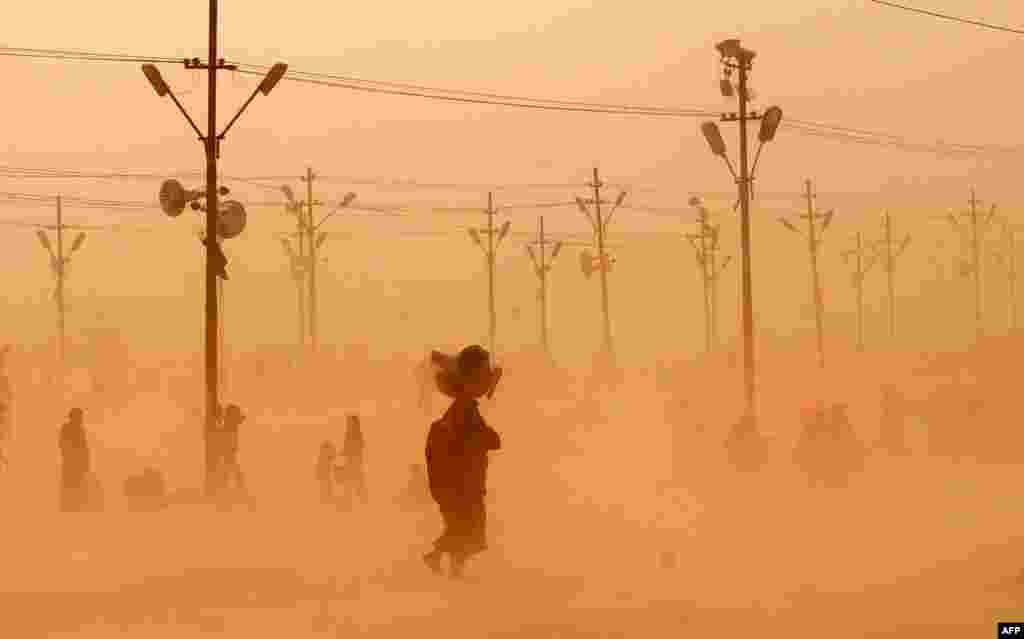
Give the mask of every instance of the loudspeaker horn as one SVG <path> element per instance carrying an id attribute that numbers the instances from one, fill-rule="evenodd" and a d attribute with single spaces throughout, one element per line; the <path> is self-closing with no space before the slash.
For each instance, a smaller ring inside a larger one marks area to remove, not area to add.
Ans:
<path id="1" fill-rule="evenodd" d="M 244 230 L 246 223 L 246 212 L 244 207 L 240 202 L 233 200 L 227 200 L 222 203 L 217 220 L 218 236 L 224 239 L 230 239 L 236 237 Z"/>
<path id="2" fill-rule="evenodd" d="M 170 217 L 176 217 L 180 215 L 187 203 L 203 195 L 201 191 L 186 190 L 178 180 L 170 179 L 163 182 L 161 186 L 159 195 L 160 205 L 164 213 Z"/>

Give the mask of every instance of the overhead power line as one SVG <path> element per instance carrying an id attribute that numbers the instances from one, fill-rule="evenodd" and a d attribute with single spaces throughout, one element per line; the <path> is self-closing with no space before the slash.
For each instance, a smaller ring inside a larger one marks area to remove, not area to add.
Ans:
<path id="1" fill-rule="evenodd" d="M 1024 30 L 978 21 L 922 9 L 916 8 L 882 0 L 869 0 L 874 3 L 910 12 L 928 16 L 989 29 L 1024 35 Z"/>
<path id="2" fill-rule="evenodd" d="M 290 70 L 287 75 L 297 78 L 306 78 L 364 85 L 372 85 L 387 88 L 465 96 L 473 98 L 485 98 L 491 100 L 503 100 L 521 102 L 541 103 L 562 106 L 620 110 L 632 110 L 648 112 L 661 112 L 674 115 L 704 115 L 712 112 L 706 109 L 681 109 L 677 107 L 660 107 L 628 105 L 558 99 L 536 98 L 484 92 L 432 87 L 424 85 L 372 80 L 343 75 Z M 270 67 L 262 65 L 241 64 L 242 72 L 265 74 Z"/>
<path id="3" fill-rule="evenodd" d="M 579 112 L 658 117 L 714 117 L 718 113 L 707 109 L 626 105 L 521 96 L 435 87 L 415 84 L 363 79 L 345 75 L 301 71 L 290 69 L 284 78 L 293 81 L 352 90 L 462 103 L 569 112 Z M 915 142 L 889 134 L 801 120 L 785 119 L 782 128 L 796 134 L 848 142 L 890 147 L 908 151 L 927 152 L 942 155 L 974 155 L 991 152 L 996 153 L 1020 152 L 1015 148 L 958 144 L 930 144 Z M 0 47 L 0 56 L 81 61 L 172 63 L 185 63 L 187 58 L 146 56 L 67 50 Z M 878 3 L 924 14 L 1017 33 L 1022 31 L 954 17 L 878 0 L 871 0 Z M 268 66 L 245 63 L 238 63 L 238 73 L 263 76 Z M 274 188 L 252 179 L 250 183 L 266 188 Z M 482 186 L 479 190 L 495 190 Z M 325 175 L 325 181 L 333 179 Z"/>
<path id="4" fill-rule="evenodd" d="M 504 100 L 488 98 L 478 98 L 456 95 L 406 90 L 364 85 L 305 77 L 294 74 L 286 74 L 285 79 L 298 82 L 367 92 L 463 103 L 543 110 L 570 112 L 580 112 L 625 115 L 640 115 L 656 117 L 708 117 L 716 114 L 710 111 L 670 111 L 657 108 L 606 107 L 574 106 L 532 101 L 528 98 L 517 100 Z M 239 73 L 254 75 L 264 75 L 259 71 L 238 69 Z"/>
<path id="5" fill-rule="evenodd" d="M 182 63 L 183 58 L 126 55 L 120 54 L 50 49 L 41 49 L 6 47 L 0 47 L 0 56 L 45 59 L 69 60 L 78 61 L 120 62 L 143 63 Z"/>

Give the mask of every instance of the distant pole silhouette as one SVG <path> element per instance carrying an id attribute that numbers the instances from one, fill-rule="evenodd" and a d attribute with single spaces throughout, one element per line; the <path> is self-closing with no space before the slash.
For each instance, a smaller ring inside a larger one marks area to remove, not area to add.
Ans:
<path id="1" fill-rule="evenodd" d="M 811 180 L 805 180 L 805 197 L 807 209 L 807 213 L 799 216 L 808 222 L 808 232 L 807 237 L 812 279 L 812 299 L 814 306 L 817 349 L 820 368 L 824 369 L 825 365 L 824 352 L 823 322 L 823 299 L 818 262 L 818 257 L 821 241 L 818 235 L 827 229 L 832 220 L 833 210 L 823 214 L 816 213 L 814 209 L 814 197 Z M 799 229 L 782 217 L 779 221 L 790 230 L 802 235 Z M 819 230 L 818 226 L 818 220 L 823 221 Z"/>
<path id="2" fill-rule="evenodd" d="M 306 309 L 306 284 L 308 272 L 307 259 L 305 247 L 306 241 L 305 223 L 301 208 L 297 212 L 297 247 L 296 262 L 297 266 L 293 267 L 293 277 L 296 283 L 297 291 L 299 331 L 298 337 L 299 353 L 304 352 L 306 345 L 307 328 Z"/>
<path id="3" fill-rule="evenodd" d="M 57 284 L 56 289 L 56 298 L 58 321 L 58 362 L 61 379 L 63 380 L 65 373 L 66 342 L 65 325 L 65 300 L 64 291 L 65 259 L 63 251 L 63 237 L 62 204 L 61 197 L 57 195 L 57 208 L 56 212 L 57 220 L 56 230 L 57 250 L 56 273 Z"/>
<path id="4" fill-rule="evenodd" d="M 602 340 L 602 352 L 606 362 L 613 369 L 616 361 L 610 322 L 609 297 L 607 274 L 610 269 L 611 260 L 607 254 L 605 244 L 608 225 L 614 212 L 622 203 L 626 195 L 626 191 L 621 191 L 614 203 L 601 199 L 600 193 L 602 187 L 606 185 L 599 179 L 598 167 L 593 167 L 593 181 L 586 184 L 593 189 L 594 199 L 577 198 L 577 205 L 590 221 L 595 234 L 598 252 L 597 260 L 601 286 Z M 602 213 L 601 204 L 614 204 L 607 214 Z M 587 207 L 588 204 L 593 204 L 595 208 L 593 217 Z"/>
<path id="5" fill-rule="evenodd" d="M 547 276 L 551 269 L 553 261 L 561 250 L 562 242 L 555 242 L 549 259 L 547 255 L 547 245 L 551 243 L 546 240 L 544 225 L 544 216 L 539 217 L 539 233 L 537 241 L 527 245 L 527 250 L 533 264 L 535 274 L 539 279 L 539 287 L 538 296 L 540 308 L 540 338 L 542 350 L 546 358 L 550 361 L 551 355 L 548 331 L 547 302 L 548 297 L 547 286 Z M 537 253 L 532 249 L 537 245 Z"/>
<path id="6" fill-rule="evenodd" d="M 1017 331 L 1017 314 L 1016 291 L 1017 269 L 1016 261 L 1017 245 L 1017 228 L 1004 216 L 1001 220 L 1001 230 L 1000 245 L 996 253 L 996 257 L 1004 266 L 1006 270 L 1007 286 L 1007 303 L 1009 330 L 1011 334 Z"/>
<path id="7" fill-rule="evenodd" d="M 971 209 L 970 214 L 972 233 L 971 245 L 972 247 L 972 273 L 974 282 L 975 304 L 975 318 L 976 336 L 980 338 L 982 331 L 981 283 L 981 275 L 980 242 L 978 230 L 977 213 L 977 206 L 978 202 L 975 195 L 975 190 L 972 188 L 970 202 Z"/>
<path id="8" fill-rule="evenodd" d="M 314 201 L 312 187 L 315 176 L 311 168 L 307 168 L 306 176 L 302 178 L 307 187 L 306 208 L 306 220 L 305 225 L 307 241 L 309 245 L 308 289 L 309 301 L 309 324 L 310 346 L 311 352 L 315 354 L 319 349 L 318 331 L 317 262 L 317 251 L 313 207 L 323 203 Z"/>
<path id="9" fill-rule="evenodd" d="M 885 260 L 887 276 L 888 304 L 889 332 L 889 336 L 891 340 L 895 340 L 895 310 L 894 277 L 895 267 L 893 261 L 892 239 L 891 232 L 891 216 L 887 211 L 884 216 L 885 224 L 885 240 L 886 260 Z"/>
<path id="10" fill-rule="evenodd" d="M 296 216 L 298 227 L 296 233 L 298 240 L 298 252 L 293 251 L 287 239 L 282 238 L 282 243 L 292 263 L 292 274 L 298 290 L 300 333 L 299 340 L 300 352 L 304 351 L 306 331 L 307 327 L 310 340 L 310 353 L 319 352 L 318 292 L 317 275 L 319 263 L 317 251 L 326 238 L 326 233 L 317 233 L 320 226 L 341 209 L 347 207 L 356 196 L 354 193 L 348 193 L 334 211 L 317 221 L 314 215 L 314 207 L 321 206 L 325 203 L 313 198 L 313 181 L 317 176 L 309 166 L 306 173 L 298 178 L 306 184 L 306 197 L 301 200 L 295 200 L 291 188 L 287 185 L 280 187 L 287 200 L 285 206 L 287 211 Z M 308 296 L 308 326 L 304 310 L 304 301 Z M 308 246 L 308 255 L 303 250 Z"/>
<path id="11" fill-rule="evenodd" d="M 501 242 L 507 234 L 511 223 L 507 221 L 498 229 L 494 229 L 494 216 L 497 212 L 493 204 L 493 193 L 489 193 L 487 207 L 484 211 L 488 220 L 487 226 L 483 228 L 470 228 L 468 231 L 473 242 L 483 250 L 487 265 L 488 275 L 488 342 L 492 359 L 496 353 L 495 271 L 496 257 L 496 251 Z M 487 240 L 486 244 L 479 238 L 481 232 L 487 235 Z"/>
<path id="12" fill-rule="evenodd" d="M 864 349 L 864 281 L 866 274 L 874 264 L 874 259 L 868 254 L 862 238 L 862 233 L 858 232 L 856 236 L 856 244 L 854 249 L 842 252 L 844 261 L 848 261 L 850 256 L 856 257 L 855 268 L 852 281 L 856 294 L 857 320 L 857 350 L 861 353 Z"/>
<path id="13" fill-rule="evenodd" d="M 684 235 L 695 252 L 698 266 L 700 270 L 703 287 L 703 297 L 705 321 L 705 352 L 709 354 L 717 348 L 718 342 L 717 319 L 717 289 L 721 274 L 727 266 L 731 258 L 727 256 L 720 264 L 718 260 L 719 242 L 719 226 L 711 224 L 710 213 L 698 198 L 691 198 L 690 204 L 697 209 L 698 216 L 699 232 Z"/>
<path id="14" fill-rule="evenodd" d="M 896 328 L 895 317 L 895 260 L 902 255 L 910 241 L 910 235 L 905 235 L 903 239 L 897 244 L 893 237 L 891 216 L 888 211 L 883 214 L 883 226 L 884 236 L 880 243 L 884 245 L 882 255 L 883 264 L 887 275 L 888 303 L 888 314 L 889 336 L 891 343 L 895 345 Z"/>
<path id="15" fill-rule="evenodd" d="M 988 229 L 995 215 L 995 205 L 992 205 L 987 215 L 982 216 L 978 209 L 980 202 L 976 197 L 975 191 L 972 187 L 969 203 L 970 210 L 962 213 L 968 220 L 967 230 L 951 212 L 947 218 L 962 235 L 966 229 L 969 233 L 969 238 L 971 254 L 971 274 L 973 279 L 975 315 L 975 340 L 980 339 L 984 333 L 982 299 L 981 264 L 981 250 L 980 245 L 982 236 Z"/>
<path id="16" fill-rule="evenodd" d="M 66 268 L 70 261 L 72 255 L 80 249 L 86 237 L 82 231 L 78 233 L 71 246 L 69 252 L 65 254 L 64 247 L 63 234 L 66 227 L 63 223 L 62 206 L 62 197 L 58 195 L 56 199 L 56 224 L 54 228 L 56 236 L 56 253 L 45 230 L 41 228 L 37 230 L 37 237 L 49 256 L 51 270 L 55 279 L 55 288 L 53 297 L 56 307 L 57 324 L 56 347 L 59 380 L 63 381 L 66 367 L 66 307 L 65 284 L 67 272 Z"/>

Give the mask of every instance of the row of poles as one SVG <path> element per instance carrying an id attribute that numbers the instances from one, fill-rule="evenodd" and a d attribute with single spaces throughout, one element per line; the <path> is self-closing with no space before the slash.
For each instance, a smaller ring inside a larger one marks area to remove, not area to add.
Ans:
<path id="1" fill-rule="evenodd" d="M 782 117 L 782 110 L 773 106 L 760 113 L 750 110 L 748 79 L 755 53 L 742 47 L 736 38 L 715 45 L 721 57 L 723 76 L 719 86 L 724 96 L 738 96 L 738 113 L 722 113 L 720 121 L 738 123 L 740 136 L 740 169 L 738 175 L 729 162 L 720 132 L 714 122 L 703 123 L 701 129 L 714 154 L 724 159 L 738 187 L 738 206 L 741 210 L 741 266 L 745 417 L 756 421 L 755 398 L 755 372 L 750 217 L 752 184 L 762 146 L 773 139 Z M 169 95 L 203 144 L 206 157 L 206 187 L 202 195 L 206 200 L 206 229 L 204 242 L 206 249 L 205 290 L 206 294 L 205 329 L 206 422 L 209 428 L 219 416 L 218 353 L 217 345 L 218 313 L 217 280 L 226 278 L 224 257 L 218 238 L 218 215 L 217 161 L 220 151 L 220 142 L 258 92 L 268 95 L 288 68 L 283 63 L 275 65 L 221 133 L 217 134 L 217 70 L 235 70 L 217 55 L 218 0 L 210 0 L 208 32 L 209 50 L 206 64 L 196 59 L 184 61 L 186 69 L 206 70 L 208 80 L 207 134 L 200 131 L 153 65 L 143 65 L 143 71 L 159 97 Z M 577 198 L 577 204 L 591 222 L 597 241 L 597 269 L 601 276 L 602 349 L 610 362 L 615 362 L 610 324 L 607 275 L 611 262 L 605 251 L 605 235 L 615 206 L 603 213 L 602 206 L 610 203 L 601 199 L 601 183 L 596 168 L 592 184 L 594 199 Z M 317 345 L 316 324 L 315 259 L 318 237 L 312 221 L 312 171 L 307 171 L 306 224 L 300 224 L 299 236 L 308 246 L 311 262 L 309 300 L 311 317 L 310 330 L 313 347 Z M 489 197 L 488 209 L 489 221 L 486 255 L 491 275 L 489 279 L 489 340 L 493 349 L 495 328 L 494 303 L 494 257 L 493 200 Z M 761 144 L 751 168 L 748 161 L 748 121 L 761 121 L 758 138 Z M 732 72 L 738 72 L 738 81 L 734 86 L 731 79 Z M 621 205 L 624 192 L 615 203 Z M 809 212 L 811 224 L 816 219 Z"/>

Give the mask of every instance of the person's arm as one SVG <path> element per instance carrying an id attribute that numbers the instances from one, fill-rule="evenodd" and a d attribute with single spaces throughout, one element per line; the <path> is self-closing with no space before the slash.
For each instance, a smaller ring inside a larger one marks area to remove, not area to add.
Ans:
<path id="1" fill-rule="evenodd" d="M 486 450 L 499 450 L 501 447 L 501 442 L 500 435 L 492 428 L 484 423 L 482 434 L 482 441 Z"/>

